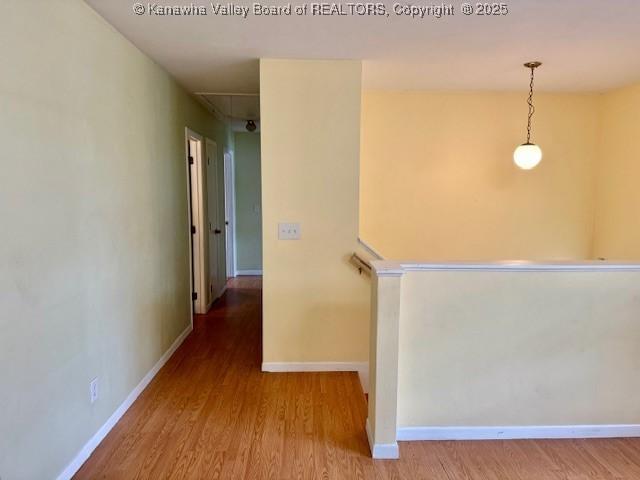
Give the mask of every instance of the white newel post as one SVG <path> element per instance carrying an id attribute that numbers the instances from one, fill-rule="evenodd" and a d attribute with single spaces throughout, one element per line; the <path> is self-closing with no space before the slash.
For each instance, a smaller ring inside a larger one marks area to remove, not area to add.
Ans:
<path id="1" fill-rule="evenodd" d="M 400 301 L 402 270 L 399 265 L 395 268 L 390 268 L 389 262 L 373 262 L 372 280 L 370 342 L 370 384 L 368 402 L 367 434 L 373 459 L 399 459 L 399 451 L 396 437 L 397 433 L 397 402 Z"/>

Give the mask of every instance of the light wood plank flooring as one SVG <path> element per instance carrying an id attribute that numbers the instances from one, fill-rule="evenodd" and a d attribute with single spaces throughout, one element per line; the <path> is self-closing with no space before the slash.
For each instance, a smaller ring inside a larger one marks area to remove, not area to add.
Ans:
<path id="1" fill-rule="evenodd" d="M 640 479 L 640 439 L 450 442 L 401 442 L 401 459 L 397 461 L 374 461 L 370 459 L 364 426 L 366 405 L 356 373 L 264 373 L 260 372 L 261 352 L 261 301 L 260 278 L 235 279 L 223 297 L 207 315 L 197 316 L 193 332 L 76 475 L 77 479 L 407 479 L 441 480 L 474 479 L 536 480 Z"/>

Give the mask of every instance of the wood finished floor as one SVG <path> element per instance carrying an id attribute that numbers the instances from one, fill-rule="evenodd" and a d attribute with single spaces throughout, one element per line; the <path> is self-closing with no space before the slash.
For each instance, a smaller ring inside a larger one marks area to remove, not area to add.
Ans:
<path id="1" fill-rule="evenodd" d="M 441 480 L 474 479 L 536 480 L 640 479 L 640 439 L 484 441 L 478 442 L 409 442 L 400 444 L 400 461 L 374 461 L 370 459 L 364 427 L 366 406 L 357 375 L 353 373 L 261 373 L 260 368 L 261 354 L 260 279 L 236 279 L 210 313 L 196 318 L 194 331 L 100 445 L 74 478 L 85 479 L 407 479 Z"/>

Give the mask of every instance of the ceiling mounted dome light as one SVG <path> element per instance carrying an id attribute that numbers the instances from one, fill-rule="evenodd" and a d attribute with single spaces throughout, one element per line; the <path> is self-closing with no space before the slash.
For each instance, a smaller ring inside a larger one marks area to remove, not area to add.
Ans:
<path id="1" fill-rule="evenodd" d="M 530 88 L 528 100 L 529 112 L 528 110 L 527 133 L 527 138 L 526 142 L 515 149 L 513 157 L 516 165 L 523 170 L 528 170 L 532 169 L 538 165 L 542 158 L 542 151 L 539 146 L 531 142 L 531 127 L 532 117 L 535 111 L 533 103 L 534 70 L 541 65 L 541 62 L 526 62 L 524 66 L 531 70 L 530 79 Z"/>

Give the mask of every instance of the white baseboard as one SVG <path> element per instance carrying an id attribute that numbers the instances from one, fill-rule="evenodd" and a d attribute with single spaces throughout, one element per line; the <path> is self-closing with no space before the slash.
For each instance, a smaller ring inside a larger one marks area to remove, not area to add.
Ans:
<path id="1" fill-rule="evenodd" d="M 260 276 L 263 274 L 263 270 L 252 269 L 248 269 L 246 270 L 236 270 L 236 276 Z"/>
<path id="2" fill-rule="evenodd" d="M 368 362 L 262 362 L 262 372 L 321 372 L 344 371 L 352 371 L 357 372 L 363 389 L 363 393 L 368 393 L 369 379 L 369 371 Z"/>
<path id="3" fill-rule="evenodd" d="M 369 419 L 367 417 L 365 426 L 368 442 L 370 447 L 372 458 L 377 459 L 399 459 L 399 448 L 397 442 L 386 444 L 374 444 L 373 441 Z"/>
<path id="4" fill-rule="evenodd" d="M 159 371 L 165 364 L 193 329 L 193 325 L 188 325 L 186 329 L 178 336 L 174 342 L 158 361 L 126 398 L 123 402 L 95 434 L 88 441 L 63 471 L 58 475 L 57 480 L 67 480 L 71 479 L 89 457 L 96 448 L 130 407 Z"/>
<path id="5" fill-rule="evenodd" d="M 473 427 L 400 427 L 397 431 L 397 441 L 444 440 L 484 440 L 507 439 L 556 439 L 591 438 L 640 437 L 640 424 L 614 424 L 612 425 L 575 425 L 541 426 Z"/>

